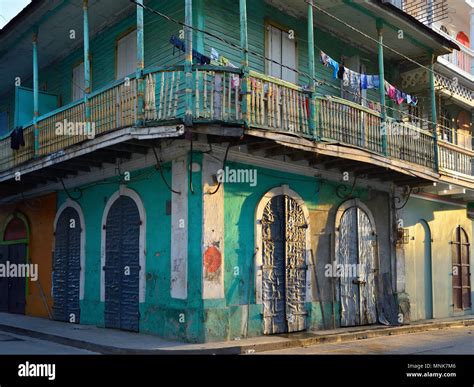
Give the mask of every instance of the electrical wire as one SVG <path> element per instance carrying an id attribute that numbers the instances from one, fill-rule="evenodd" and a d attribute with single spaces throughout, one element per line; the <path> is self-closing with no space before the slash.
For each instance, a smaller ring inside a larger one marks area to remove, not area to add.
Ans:
<path id="1" fill-rule="evenodd" d="M 158 170 L 160 174 L 163 181 L 167 187 L 171 192 L 176 194 L 181 195 L 181 192 L 174 190 L 171 186 L 166 179 L 164 175 L 162 166 L 162 162 L 158 156 L 157 152 L 156 151 L 155 145 L 153 144 L 152 148 L 157 163 L 156 167 Z"/>
<path id="2" fill-rule="evenodd" d="M 304 76 L 313 81 L 318 85 L 322 85 L 327 86 L 339 91 L 342 91 L 360 98 L 360 95 L 349 90 L 343 89 L 343 87 L 335 85 L 314 77 L 305 72 L 283 64 L 262 54 L 242 47 L 238 44 L 231 42 L 227 39 L 220 36 L 213 32 L 210 32 L 187 24 L 181 21 L 175 19 L 161 12 L 142 4 L 138 3 L 134 0 L 129 1 L 143 8 L 148 11 L 174 23 L 197 32 L 199 32 L 216 39 L 225 44 L 239 50 L 260 58 L 294 72 L 299 75 Z M 384 108 L 394 112 L 402 114 L 408 117 L 411 117 L 421 122 L 426 122 L 429 126 L 433 126 L 436 124 L 432 121 L 427 119 L 412 115 L 404 111 L 386 105 Z M 365 100 L 376 104 L 380 104 L 380 102 L 368 98 L 364 98 Z M 432 70 L 425 66 L 415 61 L 413 62 L 424 68 Z M 377 40 L 367 35 L 369 38 L 378 42 Z M 361 31 L 362 34 L 365 34 Z"/>

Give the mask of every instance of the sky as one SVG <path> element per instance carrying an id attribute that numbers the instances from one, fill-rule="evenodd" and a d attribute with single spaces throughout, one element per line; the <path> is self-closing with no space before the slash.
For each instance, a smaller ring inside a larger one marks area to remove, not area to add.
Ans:
<path id="1" fill-rule="evenodd" d="M 32 1 L 29 0 L 0 0 L 0 28 L 2 28 L 15 16 L 25 7 Z"/>

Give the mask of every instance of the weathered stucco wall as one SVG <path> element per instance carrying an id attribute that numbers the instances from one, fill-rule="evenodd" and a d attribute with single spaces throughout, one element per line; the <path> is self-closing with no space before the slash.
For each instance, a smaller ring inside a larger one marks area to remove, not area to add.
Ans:
<path id="1" fill-rule="evenodd" d="M 472 310 L 461 312 L 455 312 L 453 308 L 452 281 L 452 260 L 451 243 L 456 227 L 462 226 L 472 239 L 472 221 L 466 216 L 466 208 L 439 202 L 417 198 L 411 198 L 399 216 L 403 221 L 403 226 L 409 230 L 409 244 L 403 245 L 404 259 L 404 271 L 406 287 L 406 292 L 410 300 L 410 316 L 411 320 L 419 319 L 422 313 L 423 304 L 419 297 L 423 297 L 421 285 L 425 273 L 422 262 L 423 256 L 415 246 L 416 242 L 423 238 L 423 228 L 416 226 L 422 221 L 426 222 L 431 233 L 432 281 L 433 318 L 441 318 L 461 314 L 471 314 Z M 472 263 L 472 240 L 470 240 L 471 246 L 471 265 Z M 471 298 L 472 296 L 472 278 L 471 274 Z"/>
<path id="2" fill-rule="evenodd" d="M 18 212 L 24 215 L 28 221 L 30 236 L 28 248 L 29 263 L 38 264 L 38 281 L 34 282 L 30 280 L 27 285 L 25 314 L 28 315 L 47 318 L 52 309 L 51 282 L 53 235 L 53 227 L 56 210 L 56 194 L 49 195 L 0 207 L 0 223 L 2 230 L 7 220 L 14 212 Z"/>

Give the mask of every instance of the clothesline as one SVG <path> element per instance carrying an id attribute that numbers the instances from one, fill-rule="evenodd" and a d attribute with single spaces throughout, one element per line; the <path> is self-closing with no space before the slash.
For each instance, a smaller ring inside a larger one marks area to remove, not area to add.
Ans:
<path id="1" fill-rule="evenodd" d="M 357 87 L 358 90 L 376 89 L 380 88 L 380 76 L 376 75 L 362 74 L 347 68 L 342 64 L 336 61 L 324 52 L 325 51 L 320 50 L 320 61 L 324 66 L 333 68 L 333 78 L 342 80 L 344 87 Z M 417 106 L 418 100 L 416 97 L 401 91 L 386 81 L 384 81 L 384 90 L 386 95 L 393 101 L 399 105 L 404 102 L 405 102 L 413 106 Z"/>

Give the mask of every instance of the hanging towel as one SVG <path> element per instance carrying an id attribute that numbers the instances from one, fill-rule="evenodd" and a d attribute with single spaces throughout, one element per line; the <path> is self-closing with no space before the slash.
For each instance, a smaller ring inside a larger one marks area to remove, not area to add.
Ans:
<path id="1" fill-rule="evenodd" d="M 379 88 L 380 86 L 380 79 L 379 75 L 374 75 L 372 76 L 373 80 L 373 84 L 374 88 Z"/>
<path id="2" fill-rule="evenodd" d="M 320 61 L 324 66 L 328 66 L 329 64 L 330 57 L 325 53 L 321 50 L 320 53 Z"/>
<path id="3" fill-rule="evenodd" d="M 343 80 L 344 78 L 345 69 L 344 65 L 340 64 L 339 67 L 339 69 L 337 73 L 337 78 Z"/>
<path id="4" fill-rule="evenodd" d="M 219 55 L 218 51 L 214 48 L 211 48 L 211 60 L 214 61 L 218 61 L 219 59 Z"/>
<path id="5" fill-rule="evenodd" d="M 365 74 L 361 74 L 360 81 L 361 79 L 361 89 L 366 90 L 368 88 L 368 84 L 367 80 L 368 76 Z"/>
<path id="6" fill-rule="evenodd" d="M 349 87 L 350 83 L 351 71 L 346 69 L 343 73 L 342 78 L 343 82 L 343 86 L 347 87 L 348 85 Z"/>
<path id="7" fill-rule="evenodd" d="M 338 77 L 339 67 L 339 63 L 333 60 L 332 58 L 328 57 L 329 58 L 328 63 L 329 67 L 330 66 L 334 69 L 333 74 L 333 78 L 337 79 L 336 78 Z"/>
<path id="8" fill-rule="evenodd" d="M 23 128 L 22 127 L 18 127 L 13 130 L 13 131 L 10 136 L 11 144 L 11 149 L 18 150 L 19 150 L 20 146 L 25 146 L 25 144 L 23 132 Z"/>

